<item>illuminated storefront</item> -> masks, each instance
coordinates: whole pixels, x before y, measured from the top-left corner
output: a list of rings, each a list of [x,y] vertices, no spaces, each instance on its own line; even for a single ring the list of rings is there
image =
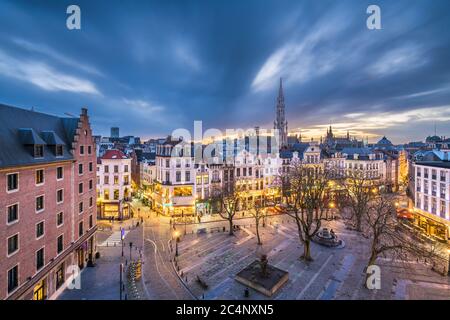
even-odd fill
[[[47,294],[46,279],[43,279],[37,283],[33,290],[33,300],[44,300],[47,298]]]

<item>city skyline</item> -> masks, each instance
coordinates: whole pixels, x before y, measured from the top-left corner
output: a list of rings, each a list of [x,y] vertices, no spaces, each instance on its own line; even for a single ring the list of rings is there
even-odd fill
[[[351,135],[375,141],[385,135],[395,143],[422,140],[436,130],[439,136],[449,136],[450,108],[449,64],[450,40],[437,32],[450,26],[444,15],[449,6],[445,1],[436,1],[424,11],[425,2],[408,3],[406,11],[404,1],[378,3],[382,11],[382,30],[367,30],[366,25],[367,0],[359,3],[323,1],[316,3],[305,1],[268,2],[265,6],[259,6],[253,0],[241,5],[202,1],[185,6],[160,2],[121,4],[79,1],[82,17],[81,30],[68,30],[65,25],[67,3],[29,3],[25,1],[5,1],[0,14],[5,27],[0,34],[0,76],[2,103],[58,115],[75,114],[83,105],[89,108],[95,134],[108,135],[110,127],[120,126],[122,133],[146,138],[164,136],[179,128],[192,128],[194,120],[202,120],[205,128],[251,128],[257,125],[270,130],[274,117],[279,77],[284,81],[286,112],[290,132],[318,139],[331,123],[336,135],[345,135],[348,129]],[[17,20],[25,21],[20,28],[15,24]]]

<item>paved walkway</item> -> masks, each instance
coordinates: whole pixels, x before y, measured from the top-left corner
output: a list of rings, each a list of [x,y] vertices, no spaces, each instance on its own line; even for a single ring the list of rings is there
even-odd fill
[[[365,277],[364,270],[367,262],[369,242],[355,232],[348,229],[339,221],[329,221],[324,223],[324,227],[332,228],[345,242],[346,246],[341,249],[328,248],[313,243],[311,248],[314,261],[308,264],[299,259],[303,251],[302,245],[299,243],[296,224],[286,216],[271,217],[266,228],[260,228],[263,246],[256,245],[255,228],[251,219],[236,222],[244,226],[231,237],[225,232],[219,232],[196,235],[194,226],[189,229],[179,245],[179,260],[180,272],[188,276],[186,283],[197,296],[207,299],[242,299],[245,287],[234,280],[234,276],[263,253],[268,255],[269,263],[289,272],[289,281],[271,299],[299,299],[303,300],[318,299],[411,299],[420,298],[423,291],[429,294],[429,298],[450,299],[450,281],[448,277],[443,277],[431,270],[429,265],[417,263],[413,266],[407,264],[380,259],[377,263],[381,269],[382,286],[380,290],[369,290],[363,287]],[[250,299],[256,300],[269,298],[251,289]],[[196,280],[198,275],[210,287],[206,290],[200,287]]]

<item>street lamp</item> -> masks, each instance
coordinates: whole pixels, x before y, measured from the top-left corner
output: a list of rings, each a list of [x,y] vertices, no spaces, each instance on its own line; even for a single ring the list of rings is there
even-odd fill
[[[176,244],[176,250],[175,255],[177,258],[179,254],[178,251],[178,243],[180,240],[179,235],[180,237],[180,233],[177,231],[175,231],[174,234],[174,236]]]
[[[130,263],[132,259],[132,249],[133,243],[131,242],[129,243],[130,253]]]
[[[124,230],[125,229],[121,228],[121,243],[122,251],[121,254],[123,258],[124,255],[124,248],[123,250],[124,246]]]
[[[123,271],[123,263],[121,263],[120,266],[120,279],[119,283],[120,287],[120,300],[122,300],[122,294],[123,278],[122,279]]]
[[[447,273],[450,277],[450,248],[447,249],[448,257],[448,266]]]

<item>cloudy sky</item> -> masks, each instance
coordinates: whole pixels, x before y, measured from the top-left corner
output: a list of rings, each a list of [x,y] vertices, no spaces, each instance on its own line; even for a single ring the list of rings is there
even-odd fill
[[[383,135],[398,143],[422,139],[433,133],[436,125],[438,135],[450,136],[450,4],[448,0],[344,1],[216,0],[144,1],[0,1],[0,103],[13,105],[59,115],[79,113],[82,106],[88,106],[95,134],[108,135],[110,126],[119,126],[123,135],[138,135],[146,138],[165,135],[177,128],[193,129],[193,120],[203,120],[203,129],[248,128],[256,125],[271,129],[275,115],[275,104],[279,78],[283,78],[289,129],[305,136],[325,134],[325,127],[331,124],[336,132],[369,137],[372,141]],[[67,30],[66,25],[66,9],[72,3],[81,7],[81,30]],[[367,6],[375,3],[381,7],[382,30],[367,30]]]

